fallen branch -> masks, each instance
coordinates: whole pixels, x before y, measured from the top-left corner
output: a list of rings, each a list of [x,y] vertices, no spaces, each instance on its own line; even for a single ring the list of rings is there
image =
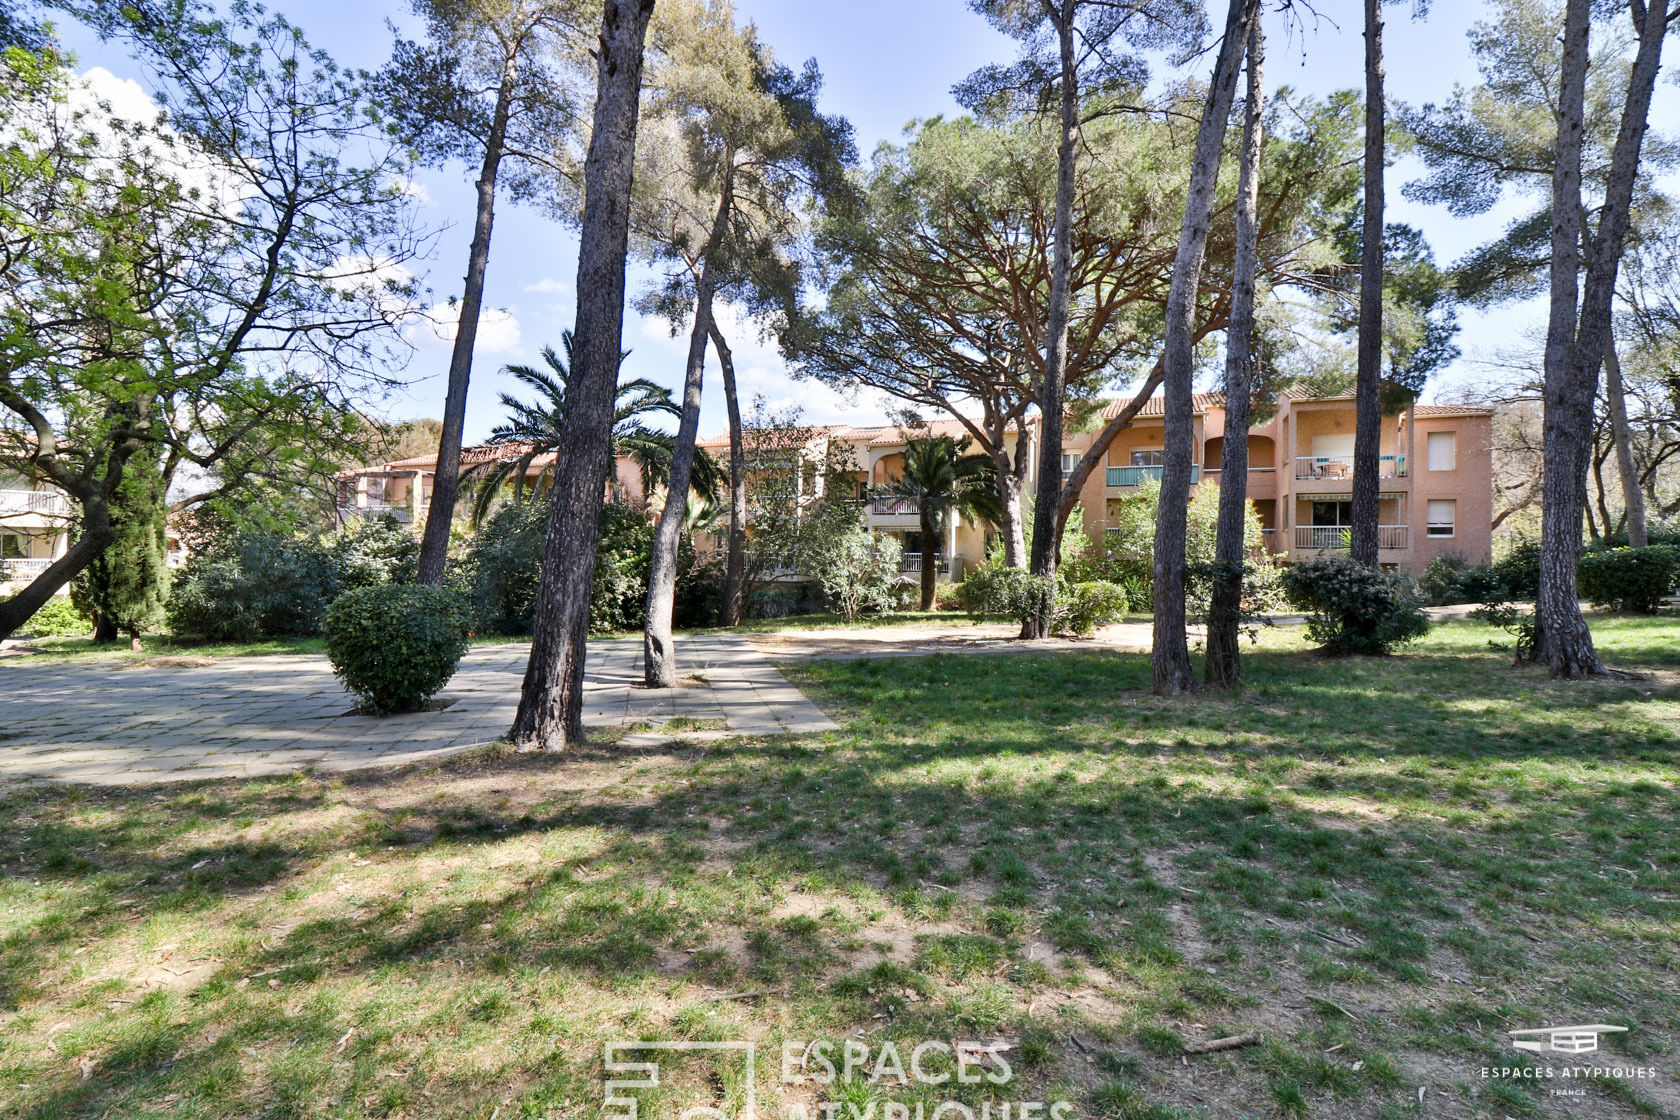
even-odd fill
[[[1310,1002],[1322,1005],[1337,1011],[1345,1017],[1356,1022],[1362,1021],[1357,1015],[1338,1003],[1325,997],[1308,994],[1307,998]]]
[[[1183,1048],[1186,1055],[1197,1055],[1236,1049],[1259,1043],[1262,1039],[1262,1035],[1256,1031],[1215,1039],[1204,1042],[1186,1043]]]
[[[1349,947],[1361,947],[1359,942],[1353,941],[1331,934],[1316,927],[1308,927],[1309,931],[1320,937],[1337,944]]]

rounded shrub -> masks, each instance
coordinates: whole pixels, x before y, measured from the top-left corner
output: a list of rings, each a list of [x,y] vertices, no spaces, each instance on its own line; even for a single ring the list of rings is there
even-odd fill
[[[1669,545],[1652,545],[1641,548],[1624,547],[1585,553],[1580,560],[1578,582],[1580,594],[1593,603],[1619,610],[1643,613],[1654,613],[1664,597],[1673,592],[1680,577],[1680,549]]]
[[[30,638],[79,636],[88,634],[92,629],[92,623],[89,617],[76,608],[68,596],[54,596],[22,625],[17,632],[19,636]]]
[[[1331,554],[1289,567],[1283,578],[1285,593],[1292,604],[1308,613],[1307,635],[1328,654],[1386,654],[1396,646],[1421,638],[1430,628],[1414,587],[1407,580],[1353,560],[1345,554]]]
[[[364,710],[379,715],[419,709],[450,680],[469,643],[467,612],[455,592],[431,586],[384,584],[352,590],[338,597],[327,610],[323,627],[328,656],[336,676],[360,701]]]
[[[1080,636],[1089,635],[1098,627],[1117,621],[1124,616],[1128,608],[1128,599],[1125,589],[1118,584],[1102,581],[1088,581],[1070,585],[1057,612],[1060,628]]]

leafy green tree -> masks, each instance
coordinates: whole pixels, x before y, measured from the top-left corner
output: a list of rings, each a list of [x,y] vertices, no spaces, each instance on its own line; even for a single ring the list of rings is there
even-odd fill
[[[676,677],[671,625],[678,545],[686,512],[684,502],[698,431],[705,353],[715,329],[714,304],[719,295],[741,295],[749,305],[792,301],[801,285],[798,246],[805,240],[809,215],[830,195],[850,193],[843,170],[855,157],[849,124],[817,110],[821,75],[812,61],[797,75],[777,62],[751,26],[737,29],[732,0],[681,0],[663,9],[654,31],[659,61],[649,78],[653,91],[642,142],[643,174],[637,225],[654,256],[671,264],[664,282],[641,302],[666,317],[675,328],[691,319],[682,404],[672,466],[674,501],[667,501],[656,531],[644,644],[645,681],[652,687],[673,687]],[[733,471],[744,473],[732,366],[725,366],[725,387],[731,419]],[[732,487],[731,568],[739,574],[744,527],[738,492]]]
[[[505,371],[541,394],[534,405],[503,392],[500,399],[510,418],[493,428],[488,445],[512,445],[521,448],[517,458],[496,458],[469,465],[463,473],[477,489],[472,520],[478,525],[510,482],[514,502],[522,499],[531,463],[541,456],[554,454],[563,438],[565,393],[574,350],[574,338],[569,330],[562,335],[563,357],[548,346],[542,352],[547,371],[524,365],[507,366]],[[644,419],[657,415],[677,415],[680,410],[666,388],[643,378],[620,380],[612,425],[612,456],[631,458],[639,466],[644,495],[669,482],[674,444],[673,436],[647,426]],[[721,471],[707,453],[699,450],[690,482],[697,495],[715,506],[721,492]]]
[[[1092,114],[1111,111],[1116,100],[1136,100],[1149,75],[1144,51],[1177,48],[1188,53],[1206,31],[1206,19],[1199,4],[1181,0],[1147,0],[1137,3],[1116,3],[1111,0],[970,0],[970,6],[1000,31],[1022,42],[1022,55],[1012,66],[989,66],[969,76],[955,91],[966,105],[1054,105],[1058,139],[1055,201],[1047,318],[1037,343],[1045,353],[1039,398],[1041,437],[1031,565],[1034,574],[1053,581],[1057,560],[1058,518],[1073,261],[1072,243],[1081,127]],[[1046,612],[1028,624],[1022,636],[1047,637],[1050,620]],[[1087,98],[1087,92],[1107,94],[1106,98]]]
[[[69,72],[55,53],[6,52],[0,93],[14,127],[0,147],[5,252],[0,254],[0,408],[9,419],[0,446],[2,465],[64,491],[77,505],[82,531],[65,556],[0,608],[0,633],[8,632],[96,557],[111,540],[110,506],[130,457],[157,454],[167,489],[188,474],[205,486],[191,501],[229,495],[253,478],[300,482],[308,470],[326,466],[349,441],[356,396],[390,385],[395,331],[413,287],[404,265],[416,251],[410,209],[397,182],[408,165],[375,120],[366,87],[316,51],[283,19],[243,5],[222,18],[205,4],[115,1],[64,5],[99,34],[132,50],[168,111],[154,122],[122,121],[104,108],[72,108]]]
[[[937,567],[936,546],[944,538],[951,516],[960,516],[966,521],[996,524],[999,514],[993,460],[985,454],[963,454],[969,441],[946,436],[914,437],[907,441],[901,475],[876,491],[878,496],[899,499],[916,505],[922,544],[920,560],[921,610],[926,611],[933,608]]]
[[[579,0],[413,0],[413,9],[426,26],[425,42],[399,40],[379,84],[395,125],[428,163],[477,163],[476,208],[464,289],[459,302],[433,488],[423,533],[420,569],[422,583],[439,584],[442,579],[459,486],[465,408],[488,263],[498,182],[506,175],[514,198],[539,198],[552,204],[555,195],[563,195],[573,173],[566,143],[579,127],[579,112],[567,74],[572,56],[581,55],[580,28],[584,6]]]
[[[163,476],[155,462],[131,458],[110,508],[112,540],[72,582],[72,602],[92,619],[94,639],[104,642],[115,641],[120,633],[128,635],[138,650],[142,635],[162,624],[169,583],[166,525],[167,512]]]

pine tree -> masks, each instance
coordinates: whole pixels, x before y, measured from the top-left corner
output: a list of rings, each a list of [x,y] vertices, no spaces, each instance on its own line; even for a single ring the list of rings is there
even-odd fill
[[[111,542],[76,579],[72,586],[72,602],[93,619],[95,641],[115,641],[120,634],[127,634],[139,649],[141,635],[161,624],[168,585],[166,524],[167,506],[162,473],[154,463],[132,458],[116,491],[109,515],[113,534]]]

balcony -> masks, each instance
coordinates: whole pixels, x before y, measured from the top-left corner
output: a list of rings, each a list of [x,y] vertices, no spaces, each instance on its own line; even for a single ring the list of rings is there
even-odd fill
[[[0,490],[0,516],[26,514],[35,514],[47,516],[68,516],[71,511],[68,499],[63,495],[54,491],[26,490]]]
[[[341,505],[339,509],[341,520],[348,520],[355,518],[374,518],[387,515],[400,523],[408,523],[412,518],[412,508],[406,503],[399,504],[380,501],[370,501],[363,505]]]
[[[48,558],[32,559],[8,559],[0,559],[0,583],[13,583],[22,584],[31,582],[45,571],[54,561]]]
[[[1296,459],[1294,477],[1298,480],[1352,480],[1354,456],[1303,456]],[[1378,478],[1391,479],[1408,477],[1406,456],[1401,455],[1381,455],[1379,459]]]
[[[1258,501],[1277,497],[1277,467],[1250,467],[1247,472],[1246,497]],[[1214,467],[1202,472],[1206,481],[1215,485],[1221,484],[1222,468]]]
[[[1346,551],[1351,547],[1351,529],[1347,526],[1313,526],[1295,527],[1295,548],[1299,550]],[[1378,525],[1378,550],[1403,550],[1409,547],[1409,525]]]
[[[899,569],[901,573],[914,573],[919,574],[921,570],[922,556],[921,552],[905,552],[901,554]],[[935,553],[935,566],[937,574],[949,574],[949,563],[947,558],[942,554]]]
[[[1110,488],[1136,488],[1146,480],[1160,481],[1164,470],[1163,466],[1111,466],[1106,469],[1106,486]],[[1192,464],[1191,485],[1201,482],[1202,467]]]

